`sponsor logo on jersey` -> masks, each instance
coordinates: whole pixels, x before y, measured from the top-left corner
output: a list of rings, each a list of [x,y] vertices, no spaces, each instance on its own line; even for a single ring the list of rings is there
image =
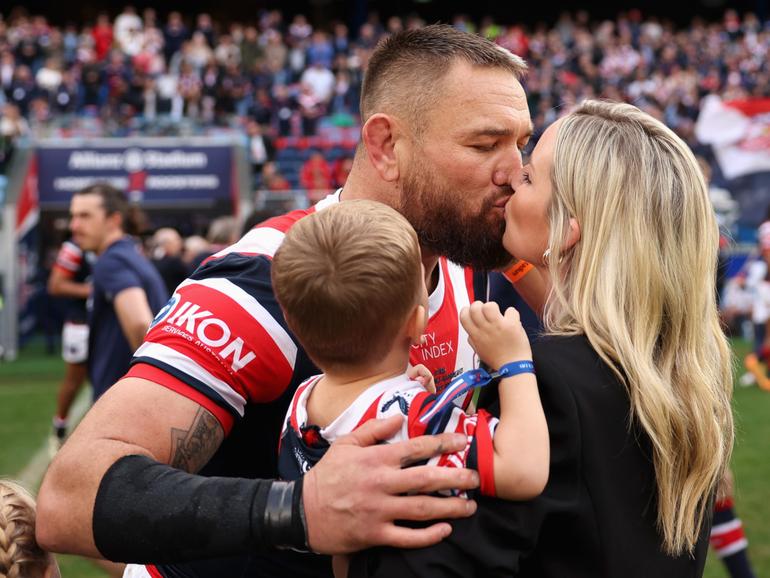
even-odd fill
[[[235,373],[249,364],[257,356],[251,351],[244,351],[245,345],[243,338],[234,335],[229,325],[221,319],[214,317],[212,312],[201,308],[199,304],[188,301],[181,301],[180,295],[175,295],[159,313],[153,322],[153,326],[165,320],[166,325],[161,331],[184,334],[189,341],[195,341],[196,345],[210,349],[217,355],[225,360],[230,359],[230,367]]]

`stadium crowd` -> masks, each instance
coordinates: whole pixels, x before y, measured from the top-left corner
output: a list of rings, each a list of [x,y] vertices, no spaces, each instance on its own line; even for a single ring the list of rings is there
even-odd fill
[[[360,85],[371,52],[382,35],[425,25],[418,16],[391,17],[383,23],[375,13],[356,31],[339,21],[319,28],[302,15],[287,16],[278,10],[260,12],[255,22],[216,22],[204,12],[189,20],[177,11],[162,18],[150,7],[140,13],[128,5],[116,17],[102,12],[94,22],[53,26],[41,15],[29,15],[22,9],[12,9],[0,23],[0,139],[0,167],[15,138],[27,134],[55,136],[90,135],[185,134],[230,129],[244,133],[257,176],[256,184],[268,189],[331,188],[338,185],[356,138]],[[693,128],[702,96],[713,92],[729,99],[770,94],[770,27],[753,15],[727,10],[722,22],[708,23],[696,18],[684,28],[634,10],[620,13],[614,20],[593,21],[587,12],[563,13],[553,25],[504,23],[488,18],[477,24],[461,14],[452,18],[455,27],[484,35],[525,58],[531,68],[524,83],[537,135],[573,103],[596,97],[631,102],[665,122],[693,146]],[[302,170],[310,154],[270,165],[278,151],[309,145],[301,137],[311,137],[310,146],[330,141],[343,145],[327,168]]]

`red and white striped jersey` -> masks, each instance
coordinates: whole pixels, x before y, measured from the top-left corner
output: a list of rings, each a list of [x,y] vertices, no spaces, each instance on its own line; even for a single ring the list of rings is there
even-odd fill
[[[461,451],[432,458],[428,463],[445,467],[466,467],[478,470],[481,482],[480,488],[483,495],[495,496],[492,438],[499,421],[483,410],[470,416],[457,406],[422,424],[420,419],[429,408],[437,395],[427,393],[421,385],[403,374],[393,378],[374,384],[365,391],[328,426],[320,428],[308,422],[307,402],[314,387],[321,376],[311,377],[298,388],[292,401],[284,423],[279,454],[279,474],[284,479],[297,479],[317,463],[331,444],[339,437],[350,432],[370,419],[401,415],[406,417],[399,432],[387,441],[396,442],[423,435],[428,431],[462,433],[468,436],[468,445]]]
[[[65,241],[60,248],[55,261],[54,267],[60,270],[69,278],[75,277],[83,265],[85,257],[83,252],[79,246],[70,241]]]
[[[235,244],[212,256],[187,280],[179,286],[169,302],[154,319],[143,344],[136,352],[128,375],[148,379],[172,389],[199,403],[215,415],[227,432],[244,414],[247,405],[272,402],[314,373],[308,362],[297,362],[301,349],[287,327],[271,287],[270,272],[272,258],[290,227],[299,219],[340,201],[338,192],[329,196],[310,209],[296,211],[269,220],[253,229]],[[429,301],[429,320],[425,333],[425,343],[411,349],[411,364],[423,363],[433,373],[438,390],[448,384],[452,378],[476,365],[474,353],[459,322],[459,310],[473,300],[473,281],[471,271],[440,258],[438,284]]]

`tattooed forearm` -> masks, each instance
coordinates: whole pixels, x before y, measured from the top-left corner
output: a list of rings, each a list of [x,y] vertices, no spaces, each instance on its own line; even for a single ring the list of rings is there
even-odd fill
[[[193,473],[197,471],[205,465],[223,441],[224,435],[223,429],[215,417],[207,410],[199,408],[188,430],[172,428],[171,433],[171,454],[169,462],[171,466]]]

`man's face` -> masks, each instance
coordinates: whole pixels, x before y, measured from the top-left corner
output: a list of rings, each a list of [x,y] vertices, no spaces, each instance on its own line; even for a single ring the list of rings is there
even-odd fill
[[[72,196],[70,208],[70,228],[73,240],[84,251],[100,252],[111,226],[110,220],[106,214],[101,197],[96,194],[84,194]]]
[[[410,153],[402,171],[401,194],[399,209],[416,229],[423,251],[445,256],[457,263],[479,269],[494,269],[504,267],[512,258],[502,246],[502,238],[505,226],[504,208],[512,193],[509,183],[511,175],[522,167],[521,151],[531,136],[531,120],[523,88],[511,73],[498,69],[475,68],[465,63],[456,63],[436,89],[442,91],[439,100],[425,115],[422,133],[418,141],[411,142]]]

